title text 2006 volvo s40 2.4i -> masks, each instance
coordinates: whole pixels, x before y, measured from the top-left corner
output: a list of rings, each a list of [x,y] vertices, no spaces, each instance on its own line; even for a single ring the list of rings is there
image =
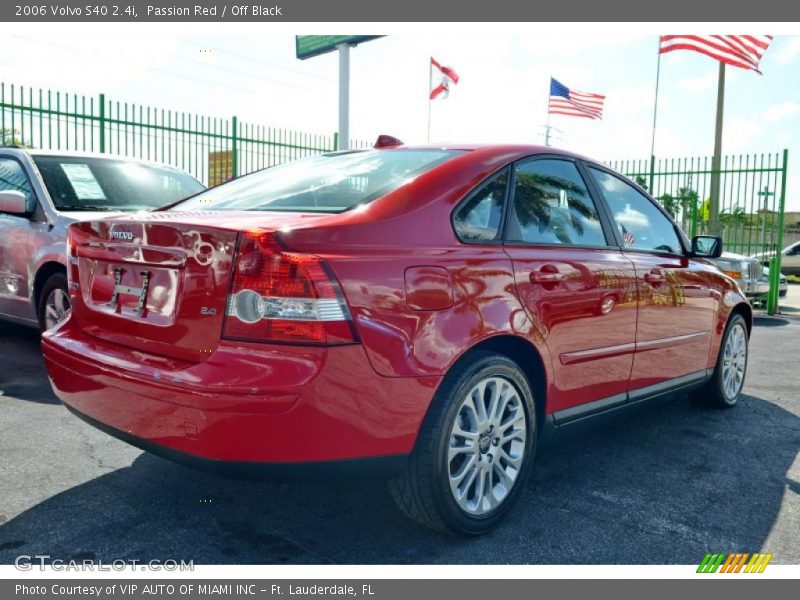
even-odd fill
[[[752,312],[736,283],[706,260],[722,251],[719,238],[699,237],[689,242],[669,217],[642,189],[596,162],[549,148],[530,146],[397,146],[311,157],[246,176],[157,212],[71,224],[68,245],[72,317],[45,335],[43,345],[51,381],[62,402],[90,423],[156,454],[202,466],[314,474],[322,467],[387,473],[399,507],[420,523],[443,530],[480,534],[497,524],[514,502],[531,468],[537,444],[556,433],[677,390],[691,391],[724,408],[735,405],[743,387]]]

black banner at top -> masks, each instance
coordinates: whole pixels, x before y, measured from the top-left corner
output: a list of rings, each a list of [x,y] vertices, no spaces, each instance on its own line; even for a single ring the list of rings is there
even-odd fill
[[[667,2],[647,2],[640,0],[573,0],[569,2],[555,2],[508,0],[456,0],[432,2],[428,0],[378,1],[374,0],[251,0],[236,2],[205,0],[184,1],[180,0],[12,0],[0,3],[0,21],[21,22],[166,22],[183,21],[206,22],[527,22],[696,22],[715,23],[738,22],[783,22],[800,20],[800,3],[783,0],[761,0],[756,3],[739,0],[671,0]],[[725,30],[714,33],[739,33]]]

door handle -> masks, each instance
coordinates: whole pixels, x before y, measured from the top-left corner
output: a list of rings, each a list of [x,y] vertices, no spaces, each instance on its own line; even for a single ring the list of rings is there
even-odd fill
[[[565,279],[565,275],[559,271],[554,265],[543,265],[539,271],[532,271],[529,276],[529,279],[532,284],[555,284]]]
[[[663,273],[659,270],[654,269],[644,275],[644,278],[646,282],[655,287],[656,287],[664,283],[666,279]]]

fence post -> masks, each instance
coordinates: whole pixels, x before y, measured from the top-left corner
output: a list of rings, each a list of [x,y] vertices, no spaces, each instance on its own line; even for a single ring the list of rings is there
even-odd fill
[[[651,195],[655,198],[654,182],[655,157],[654,155],[651,155],[650,167],[649,180],[649,191]]]
[[[778,209],[778,227],[776,245],[777,243],[776,255],[774,258],[774,273],[771,261],[770,269],[770,288],[768,296],[768,314],[774,314],[778,312],[781,259],[783,246],[784,217],[786,190],[788,163],[788,149],[784,149],[781,178],[781,192]]]
[[[333,137],[333,147],[332,151],[338,151],[339,149],[339,134],[338,132],[334,132]]]
[[[238,142],[238,120],[236,116],[233,116],[231,120],[232,134],[231,138],[232,168],[232,175],[234,179],[238,176],[238,165],[239,161]]]
[[[106,153],[105,126],[105,96],[102,92],[99,96],[99,153]]]

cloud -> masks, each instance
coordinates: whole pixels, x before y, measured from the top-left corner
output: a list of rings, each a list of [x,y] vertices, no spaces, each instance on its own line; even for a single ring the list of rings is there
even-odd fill
[[[800,211],[800,175],[789,175],[788,178],[786,191],[787,189],[785,211],[790,212]]]
[[[633,111],[647,111],[651,113],[653,109],[655,91],[654,86],[651,82],[636,86],[628,86],[609,90],[605,92],[607,97],[606,104],[606,113],[613,111],[620,111],[628,114]],[[659,92],[659,109],[666,109],[669,105],[669,98],[663,90]]]
[[[800,112],[800,103],[792,101],[770,106],[763,114],[763,120],[769,123],[778,123],[786,119],[791,117]]]
[[[752,151],[753,143],[764,131],[764,127],[758,121],[746,119],[741,117],[737,117],[726,123],[723,135],[723,152],[727,154],[734,153],[746,153]]]
[[[712,89],[717,84],[718,74],[716,71],[710,71],[702,75],[691,77],[686,77],[681,79],[676,83],[679,90],[690,92],[699,92]]]
[[[782,64],[788,64],[794,62],[795,58],[800,55],[800,36],[782,38],[784,41],[780,44],[775,53],[774,57],[776,61]]]

